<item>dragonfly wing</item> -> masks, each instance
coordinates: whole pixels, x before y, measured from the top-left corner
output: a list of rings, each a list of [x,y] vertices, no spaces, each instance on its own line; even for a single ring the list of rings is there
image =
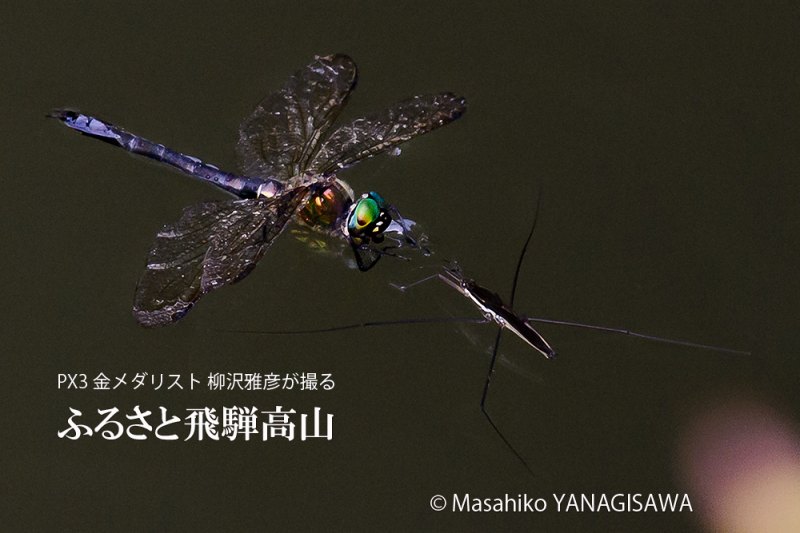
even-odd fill
[[[303,172],[316,152],[317,145],[343,108],[356,82],[357,69],[352,59],[344,55],[333,55],[317,58],[311,63],[291,76],[282,89],[268,96],[258,104],[250,116],[240,125],[237,152],[241,172],[248,176],[262,176],[286,180]]]
[[[351,122],[338,128],[323,144],[309,166],[309,170],[323,174],[330,174],[347,167],[361,160],[389,150],[404,142],[442,126],[460,117],[466,110],[465,99],[449,93],[417,96],[400,102],[378,114],[355,119]]]
[[[182,318],[200,297],[212,290],[240,280],[250,273],[276,237],[280,234],[306,195],[306,189],[297,189],[278,197],[203,203],[187,207],[178,222],[164,226],[158,234],[147,260],[147,266],[137,286],[132,313],[141,325],[149,327],[169,324]]]

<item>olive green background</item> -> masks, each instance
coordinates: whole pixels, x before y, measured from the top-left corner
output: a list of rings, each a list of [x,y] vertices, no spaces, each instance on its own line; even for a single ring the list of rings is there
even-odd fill
[[[427,502],[435,494],[469,493],[482,498],[521,493],[549,499],[552,492],[688,492],[676,462],[682,427],[707,402],[746,395],[798,422],[798,171],[800,167],[797,8],[625,3],[589,7],[589,3],[269,2],[155,4],[88,2],[69,8],[49,3],[6,4],[2,9],[3,323],[2,521],[12,529],[226,530],[241,529],[521,529],[555,531],[704,530],[699,513],[472,514],[434,513]],[[43,116],[52,107],[73,106],[226,169],[233,169],[237,125],[257,101],[317,54],[349,53],[360,66],[360,82],[345,116],[368,113],[412,94],[450,90],[468,98],[469,110],[462,120],[404,146],[403,156],[365,161],[343,175],[357,191],[373,188],[425,226],[440,256],[457,258],[471,276],[507,297],[518,255],[541,188],[539,224],[521,274],[515,307],[530,315],[609,325],[753,351],[747,358],[565,328],[540,327],[560,356],[549,363],[506,334],[489,404],[496,423],[537,474],[532,478],[487,424],[478,407],[495,327],[433,324],[368,329],[331,334],[275,337],[244,335],[220,330],[293,328],[475,312],[458,294],[433,284],[401,295],[387,284],[422,277],[407,263],[385,261],[366,276],[283,235],[248,280],[207,297],[181,324],[160,330],[140,329],[129,314],[133,290],[155,232],[191,203],[225,197],[206,185],[66,130]],[[116,406],[127,413],[137,404],[148,410],[249,405],[334,413],[332,442],[173,442],[56,438],[73,406],[90,418],[97,408]],[[114,375],[228,372],[332,372],[337,386],[332,392],[58,391],[59,372]]]

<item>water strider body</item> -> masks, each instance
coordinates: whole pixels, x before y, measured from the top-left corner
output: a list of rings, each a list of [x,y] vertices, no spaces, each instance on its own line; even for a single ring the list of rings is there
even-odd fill
[[[498,294],[480,285],[472,279],[465,277],[458,267],[445,266],[442,272],[437,275],[444,282],[454,288],[474,303],[483,314],[487,321],[493,321],[499,326],[512,332],[546,358],[551,359],[555,357],[556,353],[542,336],[532,326],[527,318],[519,314],[503,301]]]
[[[466,110],[465,100],[450,93],[415,96],[374,115],[357,118],[334,129],[334,124],[356,84],[358,68],[345,54],[319,57],[290,77],[282,89],[267,96],[240,125],[237,152],[240,174],[230,173],[129,132],[106,121],[73,110],[59,109],[50,114],[75,131],[164,163],[210,183],[235,196],[236,200],[207,202],[185,208],[179,221],[162,227],[149,254],[146,268],[137,285],[133,308],[134,316],[142,326],[160,326],[180,320],[205,293],[246,277],[293,218],[316,231],[347,241],[362,272],[371,268],[382,255],[393,255],[398,247],[426,251],[411,223],[374,191],[355,198],[351,188],[338,177],[338,172],[378,153],[396,153],[398,145],[459,118]]]

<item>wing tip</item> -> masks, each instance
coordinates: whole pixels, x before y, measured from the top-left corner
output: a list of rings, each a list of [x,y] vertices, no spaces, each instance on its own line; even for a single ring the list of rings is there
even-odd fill
[[[467,110],[467,101],[465,97],[457,95],[451,92],[445,92],[440,95],[445,101],[444,103],[451,106],[450,115],[453,120],[461,117]]]

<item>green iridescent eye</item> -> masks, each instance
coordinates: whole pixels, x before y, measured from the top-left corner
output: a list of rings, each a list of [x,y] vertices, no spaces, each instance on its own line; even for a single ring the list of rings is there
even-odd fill
[[[380,209],[384,209],[386,207],[386,203],[382,196],[381,196],[376,192],[374,191],[370,191],[367,196],[375,201],[378,205]]]
[[[380,215],[380,208],[374,200],[370,198],[361,198],[357,203],[350,217],[348,228],[350,232],[359,232],[377,220]]]

